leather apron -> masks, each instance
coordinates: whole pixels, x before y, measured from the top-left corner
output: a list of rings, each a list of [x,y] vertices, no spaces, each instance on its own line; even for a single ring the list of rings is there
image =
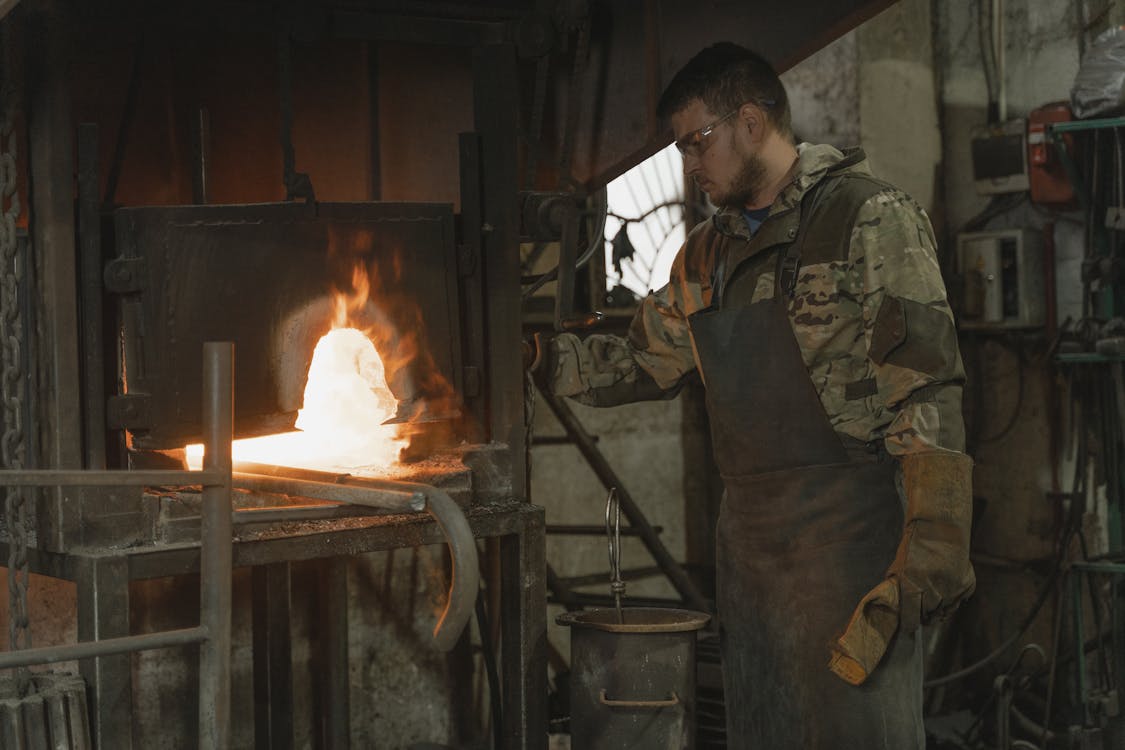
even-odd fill
[[[922,658],[919,634],[898,635],[875,673],[861,686],[851,686],[829,671],[830,645],[842,633],[861,598],[884,578],[902,533],[903,511],[895,485],[895,461],[883,453],[847,447],[831,426],[807,370],[787,314],[779,264],[774,297],[745,306],[716,305],[689,317],[704,382],[715,455],[726,488],[717,527],[717,584],[729,748],[756,750],[921,750],[925,746],[922,718]]]

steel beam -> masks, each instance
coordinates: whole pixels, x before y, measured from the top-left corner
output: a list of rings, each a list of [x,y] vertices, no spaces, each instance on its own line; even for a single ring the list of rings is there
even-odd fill
[[[489,429],[491,439],[508,445],[512,453],[512,484],[514,492],[523,497],[528,497],[525,445],[523,373],[520,350],[521,328],[517,149],[518,80],[515,51],[509,44],[475,48],[473,58],[474,90],[474,124],[481,141],[482,189],[481,193],[482,225],[468,228],[481,234],[483,278],[486,291],[485,304]]]
[[[37,42],[27,50],[31,72],[28,126],[32,232],[38,282],[37,316],[39,321],[39,339],[30,347],[38,352],[42,405],[41,412],[45,465],[68,469],[81,467],[83,441],[80,402],[80,374],[77,337],[78,321],[75,291],[77,287],[74,208],[74,133],[71,115],[69,20],[58,2],[47,0],[36,5],[37,12],[28,16],[28,38]],[[77,502],[73,493],[62,490],[51,493],[49,503],[40,505],[39,524],[40,544],[50,547],[56,541],[68,502]]]
[[[96,124],[85,123],[78,127],[78,221],[80,253],[82,343],[83,401],[85,467],[89,469],[106,469],[106,399],[104,370],[102,273],[103,275],[98,168],[98,128]]]
[[[327,704],[322,711],[323,722],[321,736],[325,750],[350,750],[350,701],[348,619],[348,560],[342,557],[331,557],[321,568],[323,577],[321,591],[323,600],[321,626],[323,650],[322,693]]]
[[[289,562],[280,562],[254,568],[252,573],[253,585],[253,612],[252,616],[255,747],[259,750],[291,750],[293,746],[293,677],[291,643],[291,571]]]
[[[129,587],[128,564],[124,555],[84,558],[78,565],[76,582],[77,596],[78,640],[82,642],[129,636]],[[91,737],[97,750],[128,750],[132,748],[132,670],[130,654],[122,654],[82,660],[79,665],[81,675],[90,689]]]
[[[503,537],[500,544],[501,566],[506,573],[501,584],[501,652],[503,681],[505,686],[503,701],[503,738],[505,750],[541,750],[546,747],[547,643],[546,629],[545,542],[542,511],[537,508],[538,514],[528,522],[519,534]]]

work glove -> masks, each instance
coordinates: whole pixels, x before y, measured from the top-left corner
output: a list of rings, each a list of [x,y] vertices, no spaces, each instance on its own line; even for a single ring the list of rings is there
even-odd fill
[[[862,684],[881,661],[895,633],[912,633],[920,626],[949,615],[975,589],[975,578],[969,557],[972,508],[971,459],[967,455],[951,452],[928,452],[903,456],[901,461],[906,508],[903,533],[895,559],[887,572],[887,577],[861,600],[843,634],[834,645],[828,668],[853,686]]]

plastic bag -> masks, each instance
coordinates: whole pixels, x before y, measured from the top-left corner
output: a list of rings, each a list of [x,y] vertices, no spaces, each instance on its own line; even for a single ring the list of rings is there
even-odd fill
[[[1114,113],[1125,109],[1125,27],[1114,27],[1099,35],[1082,60],[1071,91],[1072,108],[1076,117],[1081,119]]]

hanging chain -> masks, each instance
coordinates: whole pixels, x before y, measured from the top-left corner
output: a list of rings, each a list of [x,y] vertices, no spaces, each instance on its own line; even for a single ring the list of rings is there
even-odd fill
[[[16,158],[17,140],[14,119],[14,95],[6,81],[0,90],[0,369],[0,397],[3,403],[3,433],[0,437],[0,465],[6,469],[23,469],[26,463],[27,442],[23,417],[24,379],[22,356],[24,334],[20,305],[20,289],[23,276],[22,261],[18,252],[16,221],[21,211],[17,187]],[[9,603],[9,646],[11,650],[30,647],[28,600],[29,563],[27,554],[30,523],[26,490],[10,486],[6,491],[5,514],[9,540],[8,573]],[[22,695],[27,684],[27,671],[21,669],[17,678]]]

